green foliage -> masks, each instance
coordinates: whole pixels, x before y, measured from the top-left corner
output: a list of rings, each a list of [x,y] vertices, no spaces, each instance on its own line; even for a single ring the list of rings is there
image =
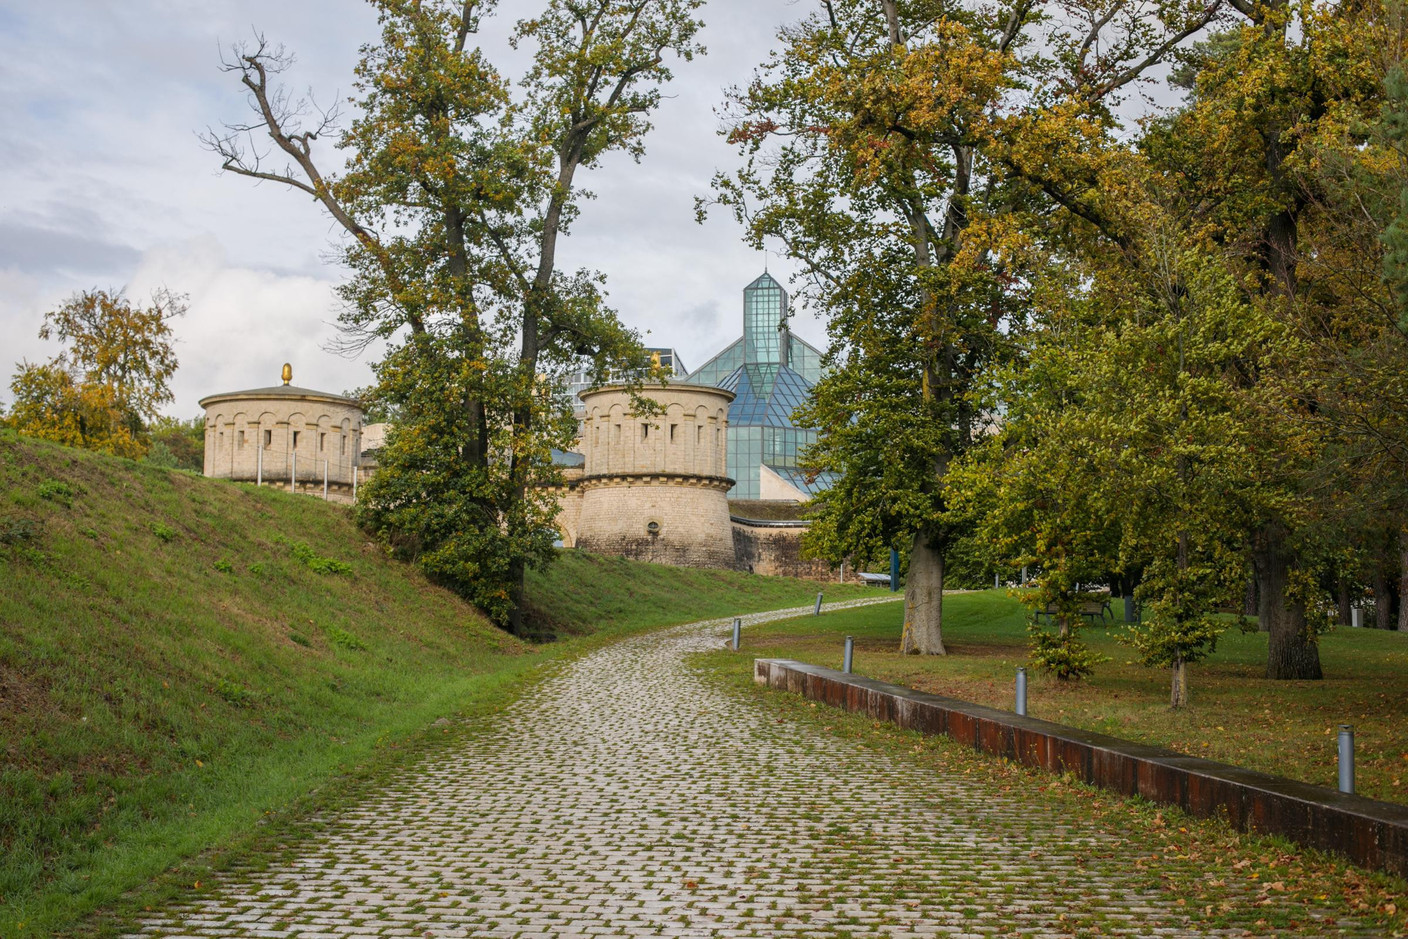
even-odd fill
[[[178,469],[198,473],[204,472],[205,419],[202,415],[186,420],[159,415],[149,425],[147,430],[151,440],[151,448],[144,459],[148,464],[170,469]]]
[[[1033,620],[1028,627],[1030,642],[1030,660],[1034,666],[1062,681],[1070,681],[1084,678],[1092,673],[1096,665],[1109,659],[1094,652],[1078,638],[1074,625],[1064,632],[1054,631]]]
[[[313,572],[324,575],[343,575],[352,573],[354,567],[349,563],[318,555],[312,547],[302,541],[290,545],[290,552],[293,557]]]
[[[330,643],[338,647],[351,651],[365,651],[368,647],[359,638],[335,625],[329,625],[324,629]]]
[[[242,685],[223,679],[218,679],[215,685],[215,693],[227,703],[234,707],[244,709],[252,707],[257,697],[254,693]]]
[[[45,480],[36,489],[36,494],[41,498],[59,504],[66,508],[70,508],[76,493],[72,486],[65,482],[58,480]]]
[[[230,560],[222,558],[214,562],[213,567],[217,572],[228,574],[233,574],[234,570],[233,564]]]
[[[163,543],[169,543],[175,538],[176,532],[174,528],[162,522],[154,522],[150,527],[151,532]]]
[[[146,455],[150,441],[143,421],[156,418],[159,406],[172,400],[170,382],[177,365],[169,321],[186,311],[186,299],[163,289],[155,292],[148,307],[136,307],[119,292],[96,290],[80,292],[46,315],[38,335],[67,344],[65,350],[46,364],[20,363],[10,386],[15,401],[6,422],[21,433],[69,445],[135,458]]]

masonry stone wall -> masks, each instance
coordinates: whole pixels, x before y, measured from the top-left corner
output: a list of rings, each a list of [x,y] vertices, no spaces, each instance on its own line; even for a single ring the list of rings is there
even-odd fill
[[[730,526],[733,538],[735,561],[739,569],[762,575],[795,577],[830,582],[836,580],[837,575],[824,560],[803,559],[801,549],[801,538],[807,527],[806,523],[778,525],[733,518]]]
[[[363,414],[356,402],[344,397],[288,386],[208,396],[199,403],[206,410],[206,430],[204,476],[250,482],[262,481],[265,485],[322,495],[325,483],[329,498],[350,503],[361,445]]]

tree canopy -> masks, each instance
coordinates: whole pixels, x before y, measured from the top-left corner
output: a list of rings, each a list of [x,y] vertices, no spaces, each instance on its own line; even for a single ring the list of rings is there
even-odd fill
[[[95,289],[77,293],[45,316],[38,336],[64,343],[64,350],[46,363],[20,362],[10,385],[14,401],[6,423],[21,433],[67,445],[133,458],[145,456],[151,444],[146,423],[158,417],[160,407],[173,400],[170,382],[178,366],[170,322],[187,310],[185,298],[165,290],[156,290],[147,306],[135,305],[120,292]]]

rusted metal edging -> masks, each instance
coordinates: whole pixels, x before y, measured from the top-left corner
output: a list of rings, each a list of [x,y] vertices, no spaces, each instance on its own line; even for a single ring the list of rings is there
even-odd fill
[[[976,749],[1055,773],[1069,773],[1088,784],[1178,807],[1198,817],[1223,817],[1240,829],[1283,836],[1300,844],[1336,853],[1362,866],[1408,877],[1408,806],[1384,802],[1058,724],[790,660],[760,659],[755,660],[755,682],[927,734],[943,734]]]

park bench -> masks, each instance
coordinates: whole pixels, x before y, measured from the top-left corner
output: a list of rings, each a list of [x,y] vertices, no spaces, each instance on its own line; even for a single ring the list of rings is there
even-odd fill
[[[1093,625],[1098,621],[1113,620],[1114,616],[1110,599],[1107,597],[1103,599],[1088,600],[1083,603],[1079,615]],[[1045,609],[1036,611],[1035,616],[1038,622],[1053,622],[1057,611],[1054,606],[1048,605]]]

